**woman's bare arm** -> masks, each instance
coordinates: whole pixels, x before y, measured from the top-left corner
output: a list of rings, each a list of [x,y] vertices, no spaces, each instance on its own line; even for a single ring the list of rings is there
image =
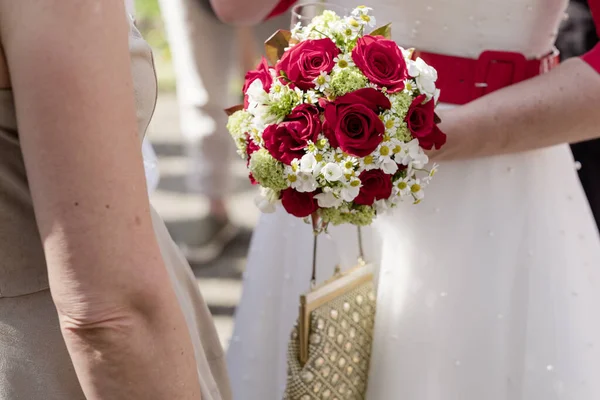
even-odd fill
[[[201,399],[197,371],[188,330],[178,305],[153,232],[136,123],[133,91],[128,50],[128,25],[123,0],[0,0],[0,34],[11,74],[11,81],[15,96],[21,144],[37,218],[46,256],[52,294],[59,314],[64,337],[84,392],[89,400]]]
[[[451,160],[490,156],[501,154],[521,152],[555,145],[568,142],[572,143],[600,137],[600,75],[581,59],[570,59],[548,73],[490,94],[468,104],[457,108],[441,112],[442,123],[440,127],[448,136],[447,144],[439,151],[433,152],[432,156],[437,160]]]

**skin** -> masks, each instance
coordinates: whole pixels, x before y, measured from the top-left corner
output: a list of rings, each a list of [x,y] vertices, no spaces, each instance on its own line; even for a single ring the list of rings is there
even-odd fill
[[[171,285],[153,230],[137,130],[128,43],[129,28],[122,0],[85,1],[81,0],[0,0],[0,41],[5,57],[0,57],[0,87],[12,87],[15,96],[20,138],[36,215],[47,261],[52,296],[58,311],[62,332],[86,398],[90,400],[145,400],[200,399],[200,390],[191,339]]]

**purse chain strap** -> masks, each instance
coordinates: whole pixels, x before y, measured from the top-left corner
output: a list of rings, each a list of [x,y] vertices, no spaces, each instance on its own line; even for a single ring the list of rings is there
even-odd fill
[[[313,252],[312,265],[311,284],[311,288],[314,288],[316,285],[317,249],[318,245],[318,241],[319,231],[313,231]],[[359,252],[358,261],[361,265],[365,263],[364,258],[364,252],[362,231],[361,227],[357,225],[357,232],[358,244]],[[335,269],[334,276],[340,272],[340,268],[338,264]]]

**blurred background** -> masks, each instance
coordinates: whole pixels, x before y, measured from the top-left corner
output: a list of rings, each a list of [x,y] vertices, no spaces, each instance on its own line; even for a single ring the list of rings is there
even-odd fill
[[[196,229],[203,221],[209,212],[209,202],[201,195],[189,189],[186,180],[190,165],[185,142],[180,129],[180,118],[176,92],[176,81],[175,70],[172,63],[172,55],[165,31],[158,0],[136,0],[136,24],[143,35],[153,48],[160,92],[153,120],[148,132],[148,136],[158,156],[161,178],[158,188],[152,196],[153,204],[164,219],[175,241],[184,245],[194,241]],[[240,228],[238,234],[226,247],[221,256],[208,263],[192,262],[192,266],[197,277],[203,294],[213,313],[218,330],[225,346],[232,332],[232,316],[241,293],[241,279],[251,232],[257,221],[259,212],[254,205],[254,191],[248,180],[244,162],[236,157],[232,157],[231,170],[234,181],[234,186],[226,201],[231,222]],[[241,72],[239,76],[231,78],[229,88],[233,94],[240,93],[243,82]],[[224,79],[220,75],[211,79]],[[198,37],[198,40],[212,40]]]
[[[173,38],[173,34],[167,35],[159,0],[135,0],[137,27],[153,48],[160,92],[157,107],[148,134],[158,156],[161,179],[158,188],[152,196],[152,202],[164,219],[175,241],[187,250],[206,240],[206,232],[202,232],[212,212],[211,202],[200,192],[190,189],[189,178],[202,164],[190,159],[190,142],[181,128],[181,109],[178,103],[176,69],[173,64],[173,52],[167,37]],[[210,255],[192,253],[188,258],[197,277],[200,287],[213,314],[223,345],[227,346],[232,331],[233,315],[241,294],[242,278],[252,230],[259,218],[259,212],[254,203],[255,190],[248,181],[244,162],[236,156],[231,146],[231,159],[222,164],[224,169],[230,168],[231,189],[223,199],[229,223],[236,228]],[[228,76],[225,66],[218,66],[212,76],[202,76],[202,80],[227,80],[228,98],[232,99],[228,106],[232,106],[241,102],[240,94],[243,81],[243,71],[255,66],[260,56],[260,44],[279,28],[288,29],[289,17],[287,13],[254,30],[237,31],[217,24],[213,35],[199,32],[191,36],[193,41],[220,41],[217,30],[231,29],[234,57],[227,62],[238,71]],[[597,41],[594,26],[585,0],[572,0],[569,10],[570,18],[564,22],[558,45],[565,58],[580,55],[593,46]],[[599,222],[600,215],[600,187],[594,177],[600,169],[600,140],[574,146],[575,157],[583,164],[580,175]],[[178,12],[176,4],[186,4],[180,0],[163,0],[163,5],[170,4],[171,12]],[[229,140],[223,126],[215,126],[215,132]],[[208,12],[205,0],[194,0],[204,13]],[[228,51],[225,41],[219,52]],[[217,112],[225,108],[219,105]]]

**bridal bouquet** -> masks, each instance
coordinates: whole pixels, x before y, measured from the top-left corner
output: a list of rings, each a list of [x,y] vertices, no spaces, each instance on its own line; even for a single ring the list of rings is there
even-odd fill
[[[369,225],[377,214],[395,207],[401,201],[420,202],[437,167],[426,168],[429,161],[424,149],[440,148],[447,139],[437,126],[438,120],[434,110],[439,94],[435,84],[438,73],[421,59],[412,60],[412,51],[403,49],[390,39],[390,25],[368,32],[376,23],[369,7],[358,7],[347,16],[339,16],[328,10],[304,27],[296,26],[291,32],[279,31],[266,44],[269,61],[264,57],[256,69],[247,73],[244,88],[244,105],[230,110],[228,128],[238,148],[238,152],[247,162],[251,181],[261,186],[261,198],[257,203],[263,212],[273,211],[276,204],[281,203],[287,212],[297,217],[318,216],[324,223]]]

